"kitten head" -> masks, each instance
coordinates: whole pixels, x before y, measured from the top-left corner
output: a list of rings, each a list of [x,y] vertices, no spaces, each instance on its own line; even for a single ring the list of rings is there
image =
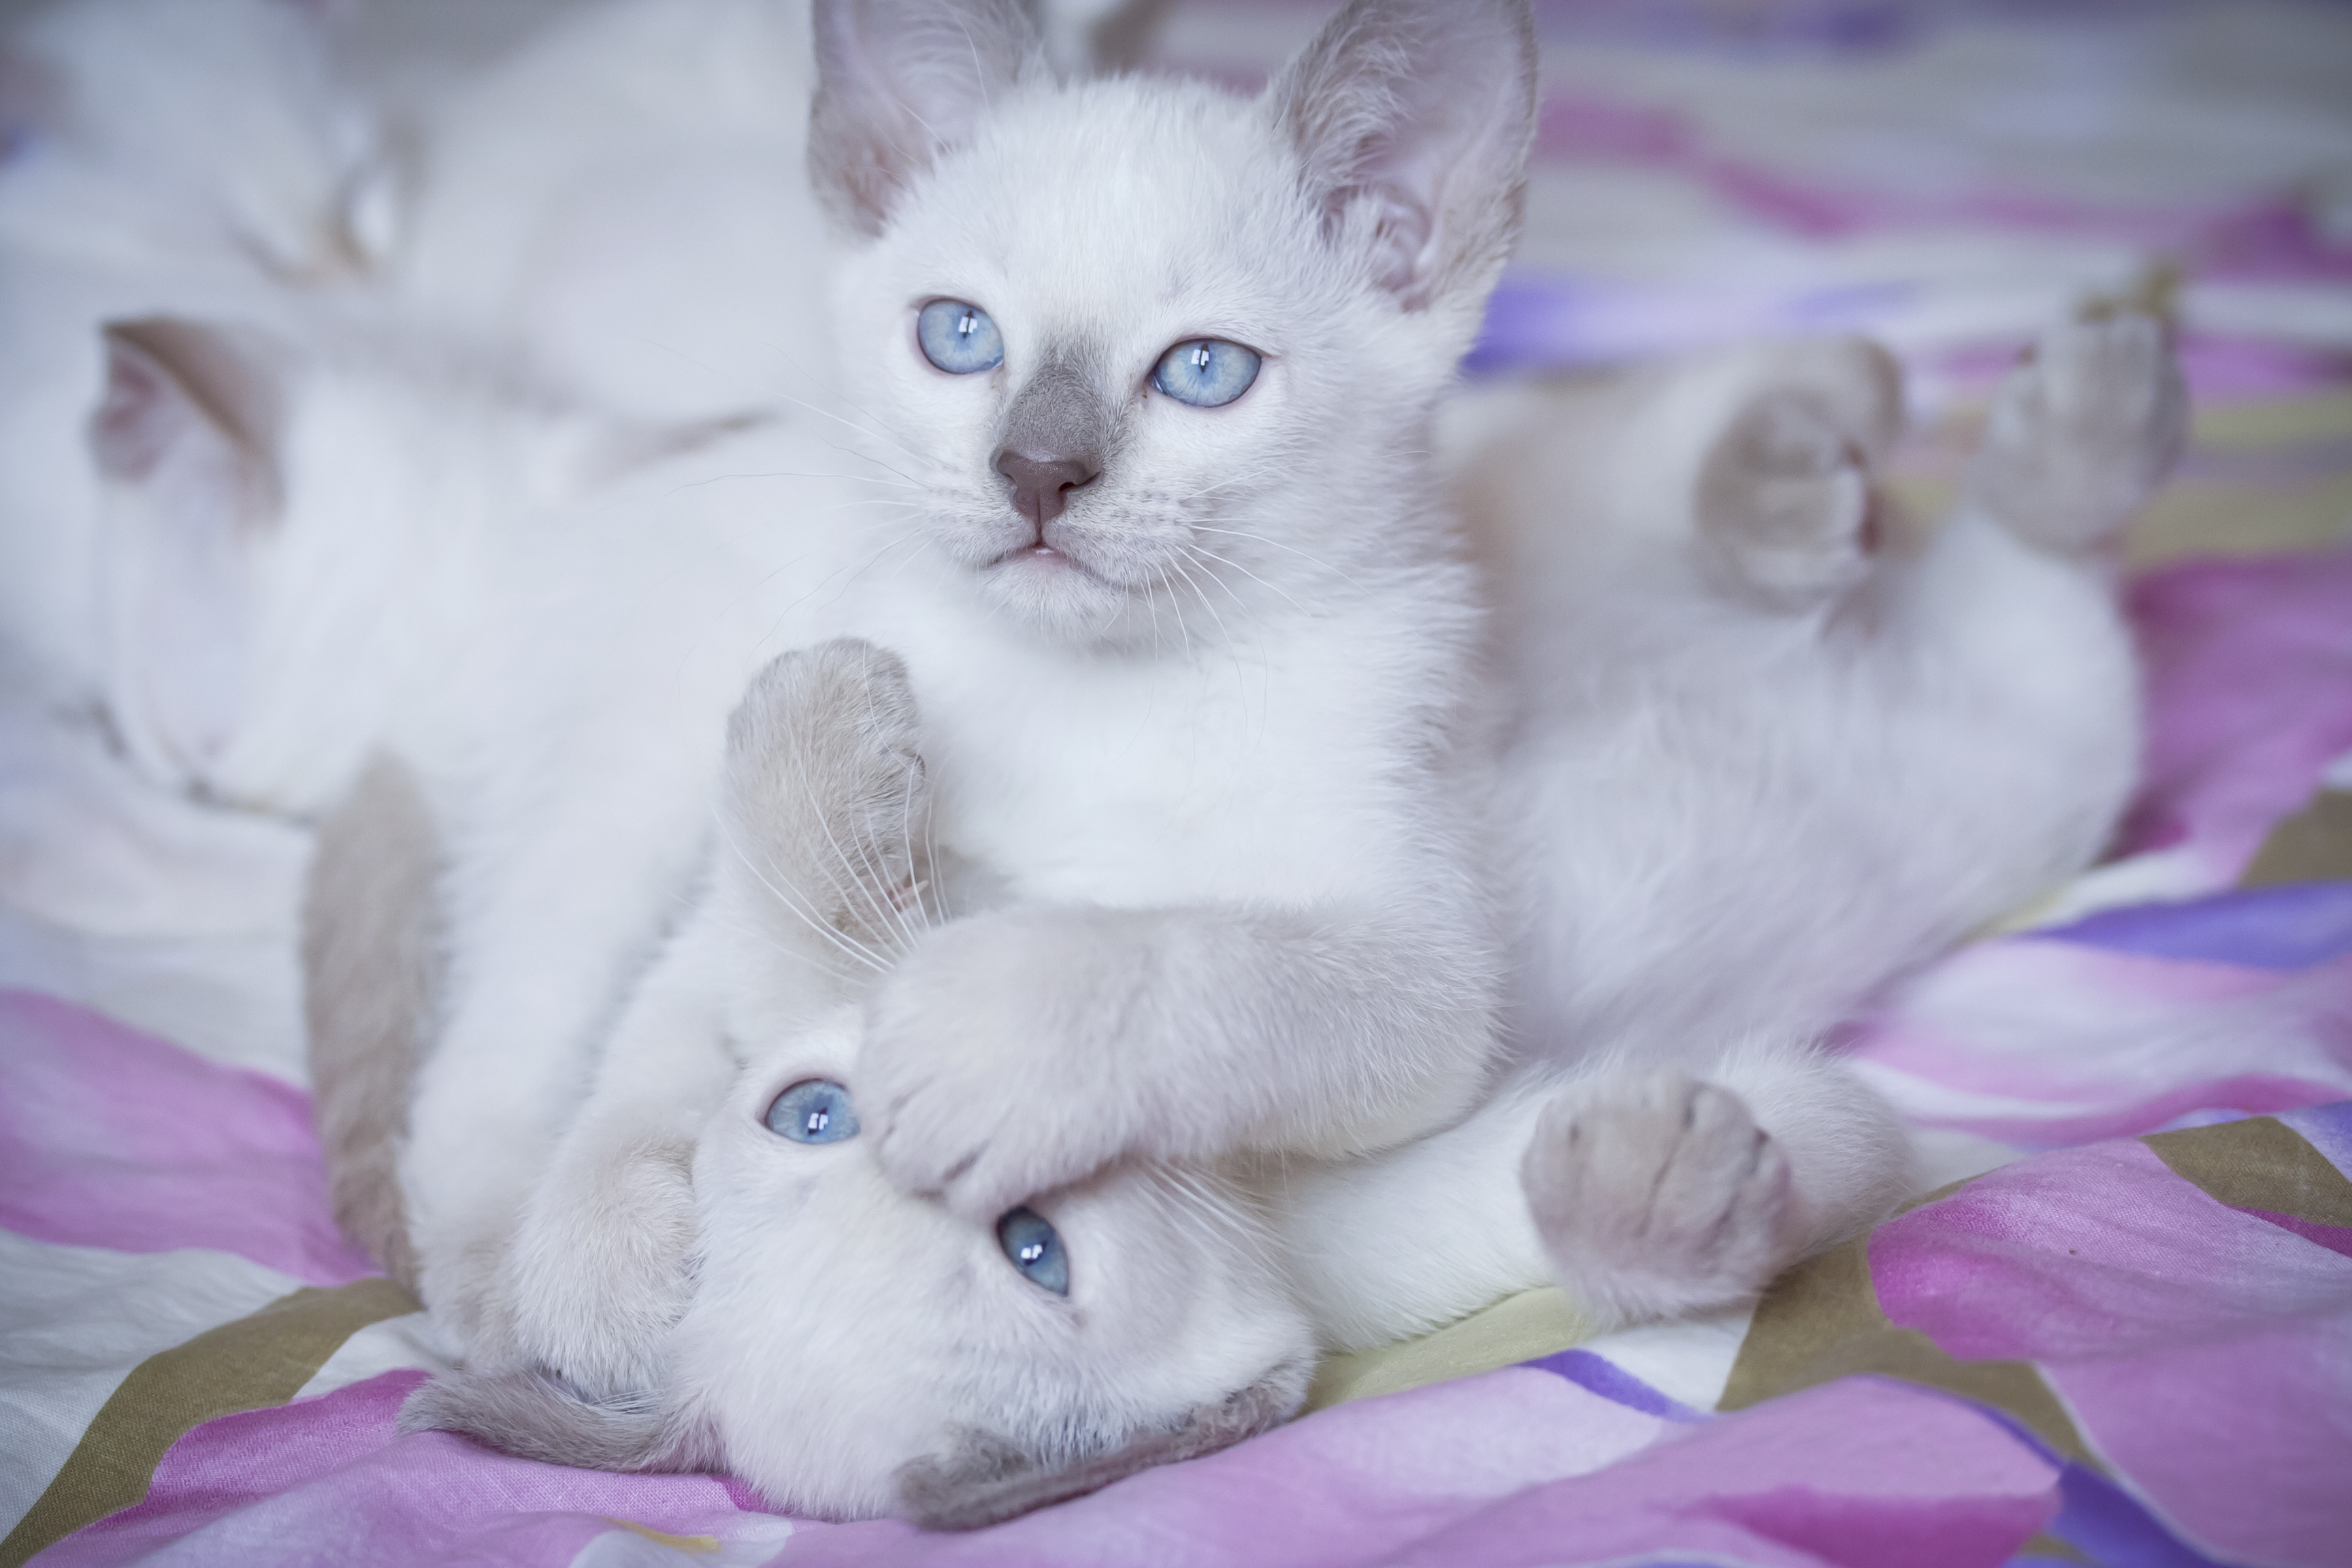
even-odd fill
[[[114,321],[101,327],[102,390],[84,429],[98,484],[90,586],[100,623],[99,689],[123,749],[140,771],[169,786],[263,809],[311,813],[337,800],[371,748],[384,743],[408,705],[446,707],[431,674],[443,654],[510,616],[514,588],[499,546],[667,461],[756,426],[751,419],[650,426],[577,406],[507,365],[405,326],[398,331],[295,306],[231,321],[158,314]]]
[[[1266,1237],[1241,1195],[1208,1179],[1154,1170],[1114,1172],[977,1226],[891,1185],[856,1133],[856,1017],[852,1011],[754,1059],[703,1136],[694,1167],[701,1224],[696,1297],[669,1347],[678,1405],[720,1440],[729,1467],[782,1505],[831,1514],[910,1513],[934,1522],[975,1523],[1092,1487],[1219,1435],[1234,1441],[1295,1410],[1312,1361],[1312,1336],[1265,1258]]]
[[[854,412],[878,439],[870,456],[919,489],[919,529],[988,603],[1057,639],[1135,644],[1173,616],[1217,623],[1265,596],[1310,608],[1360,572],[1421,564],[1440,543],[1428,500],[1426,420],[1477,328],[1486,296],[1517,233],[1533,101],[1532,29],[1522,0],[1356,0],[1254,101],[1202,83],[1132,78],[1064,84],[1046,67],[1031,15],[1011,0],[829,0],[816,9],[819,77],[809,153],[815,184],[854,239],[835,295],[836,336]]]
[[[700,1138],[692,1166],[698,1223],[686,1312],[659,1347],[660,1386],[598,1399],[541,1371],[463,1372],[440,1378],[411,1400],[403,1426],[457,1430],[523,1457],[608,1469],[726,1468],[786,1510],[837,1519],[904,1514],[934,1528],[971,1528],[1092,1489],[1141,1468],[1221,1448],[1294,1413],[1313,1363],[1313,1335],[1268,1258],[1262,1223],[1235,1188],[1163,1170],[1115,1171],[977,1225],[891,1185],[860,1138],[856,1109],[858,1013],[846,1007],[753,1058]]]

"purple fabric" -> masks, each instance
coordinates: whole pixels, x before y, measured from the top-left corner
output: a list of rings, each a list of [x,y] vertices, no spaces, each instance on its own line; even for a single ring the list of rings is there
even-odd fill
[[[1572,1349],[1521,1365],[1561,1376],[1593,1393],[1628,1407],[1669,1421],[1686,1422],[1703,1419],[1702,1415],[1590,1351]]]
[[[2235,891],[2180,902],[2141,905],[2103,911],[2069,925],[2035,932],[2038,939],[2074,942],[2163,958],[2189,959],[2273,970],[2303,969],[2352,951],[2352,880],[2298,884]]]
[[[2283,1113],[2278,1119],[2294,1130],[2340,1170],[2352,1172],[2352,1100]]]
[[[1454,1529],[1388,1561],[1399,1564],[1610,1563],[1661,1552],[1760,1566],[1898,1563],[1923,1568],[2001,1563],[2058,1512],[2057,1468],[1982,1414],[1927,1392],[1875,1379],[1855,1378],[1790,1396],[1734,1416],[1692,1428],[1595,1477],[1538,1488],[1474,1515]]]
[[[313,1285],[334,1287],[380,1272],[344,1241],[328,1215],[323,1174],[307,1095],[264,1075],[214,1065],[168,1044],[55,1000],[23,992],[0,992],[0,1227],[44,1241],[148,1253],[200,1246],[235,1253]]]
[[[400,1404],[425,1374],[395,1371],[310,1401],[223,1417],[196,1427],[174,1444],[158,1467],[145,1500],[79,1531],[34,1558],[42,1568],[109,1568],[126,1563],[393,1565],[472,1563],[559,1568],[620,1519],[676,1534],[732,1535],[772,1528],[766,1517],[741,1509],[726,1482],[698,1476],[623,1476],[543,1465],[497,1455],[447,1434],[398,1435],[394,1424]]]
[[[2352,549],[2291,556],[2195,562],[2142,576],[2129,589],[2128,601],[2151,690],[2151,717],[2143,795],[2120,839],[2126,851],[2188,844],[2210,865],[2217,889],[2236,878],[2276,821],[2305,805],[2328,762],[2352,750]]]
[[[2297,1563],[2352,1563],[2352,1497],[2341,1481],[2352,1469],[2352,1259],[2255,1215],[2229,1208],[2171,1172],[2145,1143],[2126,1141],[2048,1154],[1994,1173],[1880,1227],[1869,1244],[1873,1279],[1888,1321],[1923,1332],[1955,1357],[2032,1360],[2099,1454],[2182,1532],[2225,1555]]]
[[[1853,1059],[1885,1072],[1880,1083],[1916,1121],[2032,1149],[2136,1134],[2227,1113],[2279,1113],[2352,1097],[2352,954],[2301,970],[2254,969],[2035,938],[1984,942],[1955,953],[1915,980],[1853,1035],[1848,1048]]]
[[[1401,1456],[1352,1442],[1349,1467],[1302,1468],[1275,1449],[1280,1432],[1209,1460],[1136,1478],[1093,1498],[965,1538],[929,1537],[894,1523],[804,1529],[785,1561],[808,1564],[942,1564],[1250,1563],[1255,1568],[1357,1563],[1483,1564],[1706,1562],[1789,1568],[1897,1560],[1934,1567],[2000,1563],[2059,1510],[2056,1467],[1990,1419],[1956,1403],[1899,1385],[1856,1379],[1694,1427],[1601,1469],[1477,1492],[1458,1484],[1435,1510],[1426,1482],[1410,1481],[1402,1499],[1381,1483]],[[1458,1384],[1444,1432],[1473,1451],[1525,1439],[1529,1430],[1483,1400],[1532,1374],[1513,1370]],[[1428,1453],[1426,1390],[1328,1411],[1287,1431],[1372,1425],[1408,1438],[1412,1457]],[[1168,1507],[1213,1468],[1234,1472],[1209,1508]]]

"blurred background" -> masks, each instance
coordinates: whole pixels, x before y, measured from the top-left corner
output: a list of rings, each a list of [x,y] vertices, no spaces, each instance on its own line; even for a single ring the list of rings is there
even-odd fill
[[[2352,5],[2330,0],[1538,0],[1545,92],[1527,235],[1471,370],[1483,375],[1580,371],[1757,334],[1860,330],[1886,340],[1908,361],[1917,429],[1895,475],[1907,497],[1930,507],[1950,488],[1990,381],[2040,326],[2095,298],[2162,296],[2175,310],[2200,406],[2195,446],[2177,481],[2133,530],[2133,564],[2214,551],[2250,552],[2319,544],[2352,531]],[[560,11],[568,0],[357,0],[347,6],[355,66],[397,94],[496,58]],[[1304,42],[1331,7],[1322,0],[1163,0],[1119,44],[1141,63],[1254,87]]]
[[[2177,481],[2134,529],[2127,553],[2136,565],[2210,551],[2269,551],[2335,541],[2352,528],[2352,5],[2341,0],[1536,0],[1544,58],[1543,103],[1527,234],[1470,369],[1480,376],[1576,372],[1764,333],[1864,331],[1888,342],[1908,361],[1917,430],[1897,466],[1897,488],[1927,507],[1948,492],[1990,380],[2041,325],[2098,298],[2162,298],[2177,315],[2200,409],[2195,446]],[[301,0],[336,16],[351,71],[390,100],[424,99],[508,53],[580,0]],[[1307,39],[1333,5],[1324,0],[1046,0],[1068,14],[1112,16],[1103,38],[1133,62],[1255,87]],[[41,0],[0,0],[1,25]]]

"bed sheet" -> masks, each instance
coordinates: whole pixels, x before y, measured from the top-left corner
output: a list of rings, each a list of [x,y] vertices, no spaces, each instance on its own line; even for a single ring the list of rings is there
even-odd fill
[[[2106,864],[1930,969],[1854,1026],[1845,1048],[1909,1114],[1948,1184],[1884,1226],[1790,1272],[1754,1310],[1594,1338],[1559,1291],[1528,1292],[1426,1340],[1326,1366],[1309,1415],[1249,1443],[971,1536],[783,1519],[725,1479],[567,1471],[393,1427],[400,1399],[443,1360],[423,1315],[333,1232],[301,1082],[289,933],[300,833],[142,795],[108,772],[99,736],[0,714],[0,1563],[1168,1563],[2352,1564],[2352,9],[2319,4],[1679,3],[1544,5],[1545,99],[1528,239],[1473,366],[1485,376],[1578,374],[1757,332],[1867,329],[1895,343],[1912,373],[1917,426],[1895,479],[1924,509],[1948,497],[1991,379],[2041,325],[2094,296],[2166,295],[2178,313],[2200,413],[2184,472],[2132,532],[2130,605],[2152,683],[2146,787]],[[1170,64],[1251,81],[1318,22],[1319,5],[1177,4],[1160,47]]]

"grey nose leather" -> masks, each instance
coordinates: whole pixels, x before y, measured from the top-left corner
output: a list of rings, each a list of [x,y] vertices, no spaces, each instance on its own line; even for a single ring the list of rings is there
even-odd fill
[[[1079,458],[1034,458],[1008,447],[998,453],[993,467],[1011,483],[1013,506],[1040,530],[1063,513],[1067,491],[1092,482],[1100,473],[1097,465]]]

